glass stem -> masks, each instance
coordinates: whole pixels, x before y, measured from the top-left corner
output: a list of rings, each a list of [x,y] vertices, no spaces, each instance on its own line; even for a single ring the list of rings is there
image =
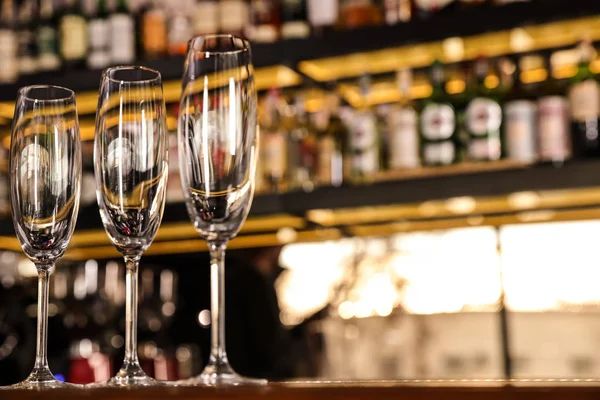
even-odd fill
[[[138,310],[138,273],[140,257],[138,256],[133,257],[129,256],[124,257],[126,268],[126,316],[125,339],[125,364],[134,365],[138,365],[137,342]]]
[[[225,253],[227,242],[210,242],[208,245],[211,258],[211,269],[210,273],[211,287],[211,345],[210,364],[219,365],[228,365],[225,343]]]
[[[49,277],[51,272],[54,267],[54,264],[45,264],[43,265],[37,265],[38,275],[38,295],[37,318],[37,331],[36,354],[36,358],[34,366],[34,370],[48,370],[47,347],[48,321],[48,307],[49,297],[48,293],[49,285]]]

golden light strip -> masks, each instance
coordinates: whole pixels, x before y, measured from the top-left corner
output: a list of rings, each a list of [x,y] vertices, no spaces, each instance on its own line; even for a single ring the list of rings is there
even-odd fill
[[[373,105],[398,102],[402,99],[399,91],[395,82],[391,81],[383,81],[372,84],[366,104]],[[358,85],[345,83],[338,86],[338,91],[340,95],[344,97],[349,104],[356,108],[364,105],[364,100]],[[432,88],[428,81],[422,76],[416,76],[413,85],[410,89],[409,97],[412,99],[421,99],[430,96]]]
[[[252,218],[248,219],[241,229],[241,233],[262,232],[274,231],[283,227],[287,227],[297,229],[302,229],[306,226],[303,218],[286,215],[273,215],[259,218]],[[189,221],[180,223],[166,224],[161,227],[157,235],[156,240],[170,240],[180,238],[196,238],[198,234]]]
[[[146,256],[151,255],[182,254],[189,253],[207,252],[207,247],[206,242],[200,239],[190,239],[188,240],[181,240],[161,242],[154,242],[145,253]],[[282,245],[290,242],[282,243],[275,233],[263,234],[240,236],[232,240],[228,245],[228,249],[238,249]],[[68,250],[64,257],[73,260],[83,260],[93,258],[97,259],[116,258],[122,256],[111,246],[100,246],[98,247],[76,248]],[[293,242],[298,243],[340,239],[342,236],[339,230],[335,229],[320,229],[318,230],[298,232]],[[4,238],[0,238],[0,247],[1,245]]]
[[[274,87],[285,87],[294,86],[300,84],[302,80],[301,76],[297,74],[289,68],[281,65],[255,69],[255,86],[257,90],[265,90]],[[77,110],[80,115],[95,114],[98,106],[98,91],[76,93]],[[171,103],[179,101],[181,90],[181,81],[175,80],[163,82],[163,96],[166,103]],[[0,122],[8,121],[12,120],[14,112],[14,102],[0,102]]]
[[[307,213],[307,219],[324,226],[351,226],[372,223],[387,223],[395,220],[404,223],[417,224],[422,223],[412,221],[427,219],[441,219],[459,216],[477,216],[502,213],[516,213],[544,209],[555,209],[592,206],[600,204],[600,188],[589,189],[540,192],[519,192],[501,197],[483,198],[461,197],[435,201],[428,201],[417,204],[364,207],[333,210],[323,209],[312,210]]]
[[[510,160],[502,160],[498,161],[483,163],[479,162],[466,162],[458,164],[440,167],[429,167],[401,170],[389,170],[380,172],[373,175],[373,182],[379,182],[405,180],[458,175],[517,169],[525,168],[531,165],[522,162],[518,162]]]
[[[579,210],[519,212],[511,215],[486,217],[477,215],[468,217],[427,221],[406,221],[374,225],[349,227],[349,231],[352,235],[364,237],[369,236],[386,236],[400,233],[439,230],[473,226],[501,226],[511,224],[523,224],[545,222],[558,222],[600,219],[600,208]],[[288,243],[314,242],[328,240],[337,240],[342,238],[340,231],[332,228],[298,232],[294,240],[282,243],[275,233],[241,236],[231,241],[229,249],[237,249],[280,245]],[[158,255],[206,252],[206,243],[200,239],[181,240],[154,242],[144,255]],[[70,248],[64,258],[75,260],[117,258],[121,256],[112,245],[94,247]],[[10,237],[0,237],[0,249],[19,252],[21,248],[16,238]]]
[[[241,234],[274,231],[282,227],[297,229],[303,229],[305,225],[304,219],[299,217],[283,214],[262,217],[253,217],[248,219],[241,229]],[[154,242],[169,241],[177,239],[195,239],[200,236],[193,227],[192,223],[187,221],[179,223],[166,223],[161,225]],[[111,244],[104,230],[98,229],[75,232],[71,241],[71,247],[100,246],[106,246]]]
[[[400,206],[388,206],[366,207],[342,210],[312,210],[308,215],[309,219],[326,227],[321,229],[296,232],[282,243],[282,236],[273,231],[283,228],[304,229],[305,224],[302,218],[286,215],[278,215],[249,219],[241,233],[253,232],[257,234],[242,235],[231,242],[231,248],[243,248],[275,245],[289,243],[339,239],[342,233],[333,226],[345,225],[351,234],[359,236],[380,236],[403,232],[422,231],[484,225],[500,226],[508,224],[595,219],[600,219],[600,207],[575,210],[560,210],[566,207],[586,207],[600,205],[600,188],[542,192],[521,192],[498,198],[458,198]],[[205,251],[205,244],[189,223],[164,224],[160,230],[155,241],[146,254],[172,254]],[[74,259],[119,257],[119,253],[114,248],[103,230],[77,231],[72,240],[66,257]],[[22,251],[18,241],[15,237],[0,237],[0,250]],[[511,213],[500,216],[489,216],[494,213]]]
[[[402,233],[425,231],[441,230],[477,226],[503,226],[511,224],[526,224],[546,222],[561,222],[600,219],[600,208],[593,209],[533,212],[524,212],[503,216],[474,216],[452,219],[444,219],[432,221],[417,221],[413,222],[407,221],[403,222],[382,224],[378,225],[355,226],[348,229],[352,235],[364,237],[373,236],[387,236]]]
[[[402,68],[418,68],[428,66],[436,59],[448,61],[472,60],[482,55],[493,57],[524,51],[532,51],[571,45],[585,37],[594,40],[600,40],[600,17],[595,16],[507,30],[462,38],[464,52],[458,60],[454,54],[451,60],[444,48],[444,41],[413,45],[408,45],[395,48],[301,62],[298,67],[303,73],[318,81],[327,81],[358,76],[364,73],[378,74],[392,72]],[[523,41],[517,39],[527,37],[527,45],[523,47]]]

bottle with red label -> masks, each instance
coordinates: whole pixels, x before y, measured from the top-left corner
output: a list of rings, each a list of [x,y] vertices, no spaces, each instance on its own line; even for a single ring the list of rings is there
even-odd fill
[[[276,41],[280,38],[281,22],[281,6],[279,2],[274,0],[251,0],[249,12],[250,18],[249,24],[246,28],[245,34],[251,41],[259,43],[271,43]]]
[[[450,97],[446,91],[444,66],[441,62],[435,61],[431,68],[431,78],[432,92],[429,98],[425,100],[425,104],[421,113],[420,124],[420,133],[421,161],[424,166],[436,166],[449,165],[459,161],[460,149],[456,120],[455,110],[451,103]]]
[[[501,63],[501,82],[505,92],[503,108],[504,119],[503,128],[504,135],[503,140],[507,158],[518,162],[531,163],[537,161],[538,154],[537,139],[537,107],[533,96],[538,93],[531,90],[531,85],[524,85],[520,78],[521,72],[526,65],[521,58],[518,62],[514,63],[505,59]]]
[[[490,64],[488,59],[484,58],[480,58],[475,61],[474,72],[476,81],[475,94],[474,98],[468,104],[466,111],[464,124],[468,134],[467,153],[469,160],[474,161],[490,161],[499,160],[502,154],[501,147],[501,138],[502,110],[494,90],[490,88],[486,85],[486,78],[488,77]]]
[[[550,163],[556,166],[559,166],[572,157],[572,143],[569,122],[569,103],[565,95],[566,88],[557,80],[553,78],[551,71],[554,71],[553,59],[550,57],[548,78],[544,84],[543,91],[544,95],[538,99],[537,104],[538,113],[537,116],[537,136],[539,161],[543,163]]]

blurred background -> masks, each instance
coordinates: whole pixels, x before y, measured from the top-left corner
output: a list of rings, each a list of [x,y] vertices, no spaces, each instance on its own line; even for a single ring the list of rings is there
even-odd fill
[[[36,270],[22,253],[11,224],[6,166],[11,122],[18,87],[30,84],[57,84],[76,90],[84,150],[84,175],[80,215],[69,250],[53,274],[51,288],[49,351],[51,369],[62,379],[83,384],[108,379],[121,365],[124,337],[124,265],[103,230],[96,205],[91,146],[101,69],[113,65],[136,63],[161,70],[168,107],[171,151],[168,202],[160,232],[141,262],[139,351],[145,371],[158,379],[179,379],[197,375],[208,360],[210,332],[209,261],[205,246],[187,218],[179,180],[176,133],[180,84],[187,41],[192,35],[219,32],[242,34],[253,43],[261,138],[255,198],[248,222],[230,246],[227,263],[227,336],[230,361],[239,373],[276,380],[304,378],[358,379],[585,378],[600,375],[600,269],[596,260],[600,230],[600,57],[600,2],[579,0],[21,0],[1,0],[0,23],[0,385],[18,382],[30,371],[35,348]]]

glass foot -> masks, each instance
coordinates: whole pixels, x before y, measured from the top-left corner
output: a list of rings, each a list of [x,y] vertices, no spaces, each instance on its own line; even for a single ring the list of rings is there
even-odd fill
[[[122,387],[137,387],[160,386],[162,385],[162,383],[146,375],[146,374],[138,364],[133,364],[125,363],[116,375],[106,382],[103,382],[86,385],[86,388]]]
[[[209,364],[205,368],[201,375],[197,377],[189,379],[180,383],[183,386],[209,386],[216,387],[239,386],[263,386],[267,384],[267,380],[263,379],[249,378],[241,376],[234,371],[228,364],[216,365]]]
[[[26,380],[24,381],[10,386],[0,387],[0,390],[35,390],[68,389],[80,389],[84,386],[58,381],[49,370],[41,368],[43,369],[34,369]]]

